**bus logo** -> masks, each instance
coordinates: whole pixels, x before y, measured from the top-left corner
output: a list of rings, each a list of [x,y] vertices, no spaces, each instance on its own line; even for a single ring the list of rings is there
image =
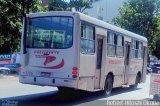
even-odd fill
[[[52,69],[58,69],[63,67],[64,65],[64,59],[62,59],[60,63],[54,66],[47,66],[47,64],[55,61],[56,59],[56,57],[54,56],[46,56],[43,58],[46,58],[44,62],[44,66],[32,66],[35,67],[41,68]]]
[[[49,63],[54,61],[56,58],[57,57],[51,56],[47,56],[45,61],[44,64],[45,66]]]

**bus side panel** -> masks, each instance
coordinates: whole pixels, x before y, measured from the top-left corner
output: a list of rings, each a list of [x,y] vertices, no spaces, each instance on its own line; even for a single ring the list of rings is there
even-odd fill
[[[79,41],[79,48],[78,46],[79,50],[79,76],[78,85],[78,89],[86,90],[89,91],[93,91],[94,89],[94,80],[96,65],[96,55],[94,54],[81,53],[81,44],[80,46],[81,42],[80,44],[81,38],[81,30],[79,30],[79,39],[78,37]],[[80,28],[78,29],[81,29],[81,25],[79,25]]]
[[[91,65],[88,63],[92,63],[90,62],[91,60],[89,59],[92,59],[92,61],[96,61],[95,60],[91,58],[93,57],[88,58],[88,56],[84,54],[81,54],[81,44],[80,46],[81,42],[81,26],[80,15],[78,14],[76,16],[77,18],[76,19],[78,23],[75,25],[75,29],[77,33],[76,35],[78,35],[76,41],[77,46],[77,50],[76,52],[78,55],[77,59],[79,72],[77,83],[77,89],[85,90],[89,91],[93,91],[94,78],[90,76],[90,72],[93,72],[91,71],[89,70],[93,70],[93,66],[89,66]]]
[[[94,77],[89,76],[87,77],[80,77],[78,81],[78,89],[89,91],[94,91]]]
[[[80,53],[80,63],[79,74],[78,89],[93,91],[94,89],[94,77],[95,71],[96,57],[95,55],[91,55],[83,54]]]
[[[113,87],[118,87],[122,86],[123,82],[124,67],[124,58],[111,57],[107,57],[107,62],[105,75],[107,76],[109,72],[113,73],[114,77],[114,80]]]
[[[129,84],[128,82],[129,85],[135,84],[136,77],[138,72],[140,72],[142,77],[142,73],[143,60],[141,59],[137,59],[133,58],[132,57],[131,61],[130,65],[131,63],[129,73],[128,72],[129,77],[129,82],[128,80]]]

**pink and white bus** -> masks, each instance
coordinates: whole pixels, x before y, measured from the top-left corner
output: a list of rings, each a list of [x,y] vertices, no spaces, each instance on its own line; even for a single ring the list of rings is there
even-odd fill
[[[124,87],[129,86],[133,88],[137,87],[138,83],[144,82],[146,74],[147,50],[147,40],[146,38],[115,26],[78,12],[60,11],[55,12],[37,13],[27,14],[23,21],[23,31],[21,43],[21,60],[22,70],[19,77],[19,82],[26,84],[31,84],[43,86],[51,86],[58,87],[59,90],[74,89],[89,91],[98,91],[103,90],[106,95],[110,95],[112,88],[119,87]]]

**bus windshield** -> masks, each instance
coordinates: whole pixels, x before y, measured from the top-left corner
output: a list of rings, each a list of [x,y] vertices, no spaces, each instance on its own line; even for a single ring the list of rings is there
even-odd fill
[[[27,32],[26,36],[27,40],[26,44],[27,48],[46,48],[61,49],[70,48],[72,46],[73,42],[73,18],[71,17],[61,17],[55,16],[57,17],[43,17],[29,18],[27,22]]]

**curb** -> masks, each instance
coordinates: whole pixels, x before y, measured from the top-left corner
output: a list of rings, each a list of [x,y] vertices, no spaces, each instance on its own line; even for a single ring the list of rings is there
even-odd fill
[[[0,79],[18,79],[18,75],[1,75],[0,73]]]

